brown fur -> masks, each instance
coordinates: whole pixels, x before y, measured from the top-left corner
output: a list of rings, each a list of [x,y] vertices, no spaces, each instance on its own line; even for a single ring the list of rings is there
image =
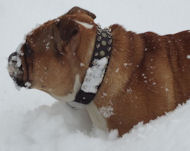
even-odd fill
[[[128,131],[136,124],[141,121],[147,122],[157,117],[162,115],[166,112],[173,110],[178,104],[186,101],[190,96],[190,60],[186,58],[190,51],[190,32],[186,31],[172,35],[160,36],[154,33],[149,32],[141,34],[125,31],[120,25],[112,25],[113,43],[113,47],[112,56],[106,76],[98,94],[96,97],[95,102],[98,107],[107,106],[113,106],[114,111],[114,115],[108,119],[108,125],[110,129],[119,129],[120,136],[121,135]],[[103,92],[106,92],[109,96],[101,98]],[[115,71],[119,69],[119,72]]]
[[[126,133],[136,124],[141,121],[146,122],[164,114],[164,113],[175,109],[178,104],[186,101],[190,96],[190,59],[186,59],[190,52],[190,32],[186,31],[171,35],[161,36],[151,32],[139,34],[126,30],[119,25],[113,25],[109,27],[112,29],[113,42],[112,53],[109,65],[102,84],[94,100],[97,108],[112,106],[114,115],[106,119],[109,129],[118,129],[120,135]],[[96,33],[96,25],[93,20],[95,15],[85,10],[75,7],[66,14],[62,16],[57,20],[50,21],[35,30],[26,38],[26,42],[33,51],[33,55],[27,58],[29,62],[26,66],[29,66],[29,77],[32,84],[32,88],[40,89],[54,96],[64,96],[71,92],[73,88],[75,75],[80,74],[80,81],[82,82],[88,66],[93,51]],[[94,25],[93,29],[87,29],[73,21],[76,19]],[[45,46],[49,41],[49,46],[48,51]],[[23,69],[26,62],[22,58]],[[85,66],[80,66],[81,61]],[[26,71],[24,75],[26,81]],[[53,39],[49,38],[53,35]],[[104,93],[108,94],[105,97]]]

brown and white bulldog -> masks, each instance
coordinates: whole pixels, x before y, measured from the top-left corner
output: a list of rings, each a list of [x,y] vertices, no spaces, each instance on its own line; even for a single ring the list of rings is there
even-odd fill
[[[177,105],[186,101],[190,96],[190,31],[184,31],[176,34],[163,36],[150,32],[139,34],[130,31],[126,31],[122,26],[115,24],[109,27],[111,31],[112,39],[112,43],[110,60],[100,86],[91,103],[85,105],[88,112],[94,125],[104,130],[118,129],[120,135],[126,133],[137,123],[143,121],[145,123],[162,115],[167,112],[175,109]],[[38,89],[46,92],[57,99],[72,103],[75,98],[83,83],[93,54],[97,37],[97,25],[94,21],[96,16],[92,13],[86,10],[75,7],[64,15],[56,19],[47,22],[29,33],[26,37],[26,41],[21,47],[19,51],[15,52],[9,56],[9,63],[8,67],[10,75],[19,86],[28,87]]]

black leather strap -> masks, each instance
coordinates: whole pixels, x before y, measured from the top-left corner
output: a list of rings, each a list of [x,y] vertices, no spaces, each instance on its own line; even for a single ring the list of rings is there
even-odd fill
[[[107,67],[109,63],[109,59],[111,55],[112,45],[112,39],[111,30],[107,28],[103,29],[102,30],[100,26],[97,26],[97,32],[95,45],[93,54],[90,62],[89,67],[87,71],[82,85],[80,89],[75,98],[74,102],[76,102],[84,104],[88,104],[93,100],[95,96],[97,91],[101,85],[102,81],[106,71]],[[89,82],[95,81],[97,81],[92,78],[97,78],[98,75],[100,78],[95,86],[97,88],[92,88],[93,90],[88,89],[88,87],[87,86],[91,83]],[[102,70],[100,71],[94,72],[97,70]],[[89,75],[93,73],[95,75]],[[103,62],[103,66],[101,65]]]

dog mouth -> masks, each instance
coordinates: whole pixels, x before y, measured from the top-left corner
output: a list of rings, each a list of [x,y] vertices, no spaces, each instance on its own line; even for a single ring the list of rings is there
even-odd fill
[[[29,78],[29,65],[27,61],[27,55],[25,53],[26,49],[26,47],[25,43],[20,50],[12,53],[9,57],[8,60],[8,71],[10,76],[13,80],[17,86],[22,87],[31,88],[31,84]]]

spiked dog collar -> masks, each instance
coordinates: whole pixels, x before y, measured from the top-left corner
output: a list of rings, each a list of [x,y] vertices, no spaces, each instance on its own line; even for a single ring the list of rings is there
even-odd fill
[[[112,48],[112,39],[111,30],[108,28],[103,29],[99,26],[97,26],[97,31],[96,40],[94,48],[94,51],[88,68],[83,82],[81,87],[76,96],[74,102],[80,103],[83,104],[89,104],[94,98],[97,92],[100,87],[107,69],[107,65],[108,66]]]

